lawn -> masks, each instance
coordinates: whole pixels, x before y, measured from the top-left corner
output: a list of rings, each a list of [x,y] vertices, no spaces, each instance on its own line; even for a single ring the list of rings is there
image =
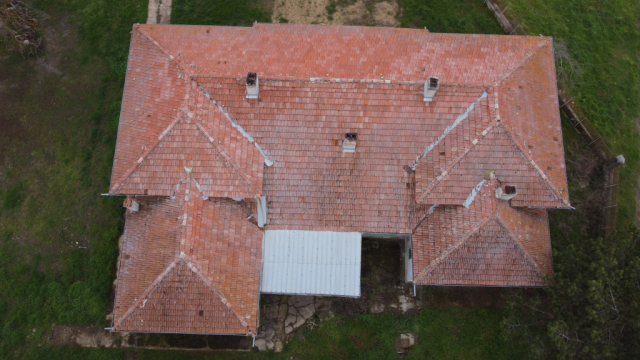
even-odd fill
[[[502,10],[506,5],[514,21],[529,34],[553,36],[556,49],[565,49],[570,58],[557,61],[557,72],[579,108],[603,136],[610,149],[616,154],[623,154],[627,161],[621,172],[617,228],[623,229],[636,223],[636,197],[640,172],[640,139],[638,132],[640,70],[638,56],[640,52],[640,30],[638,26],[640,7],[637,0],[617,0],[609,1],[587,0],[499,0]],[[567,60],[575,64],[572,68]]]
[[[480,359],[521,358],[519,345],[505,342],[500,335],[501,309],[425,309],[417,318],[394,315],[342,315],[287,345],[283,354],[220,353],[214,354],[96,349],[52,348],[46,344],[45,337],[55,323],[108,325],[104,317],[110,310],[111,284],[113,280],[118,238],[122,230],[122,199],[99,196],[108,191],[132,24],[147,20],[147,2],[143,0],[33,0],[46,42],[45,51],[37,58],[26,59],[0,48],[0,224],[0,358],[69,359],[124,359],[134,353],[139,359],[224,358],[395,358],[393,340],[402,331],[416,331],[420,340],[409,357],[418,358],[465,358]],[[618,212],[626,218],[634,216],[635,180],[637,173],[637,136],[633,121],[637,115],[637,88],[628,85],[632,79],[637,84],[637,69],[631,69],[625,57],[637,53],[637,48],[622,41],[602,50],[613,57],[598,56],[597,61],[608,61],[612,68],[609,75],[587,75],[593,64],[585,61],[583,81],[604,81],[602,94],[588,86],[580,89],[580,105],[609,140],[611,147],[627,156],[628,164],[623,175],[625,190],[621,194],[627,210]],[[402,26],[426,28],[436,32],[483,33],[500,34],[501,29],[482,1],[429,1],[403,0]],[[255,21],[270,21],[270,10],[256,0],[174,0],[171,22],[187,24],[249,25]],[[620,13],[621,20],[614,16],[610,20],[627,26],[630,15]],[[572,39],[568,49],[579,52],[581,42]],[[598,45],[605,46],[610,34],[598,37]],[[621,100],[625,90],[634,100]],[[630,77],[620,76],[623,70],[629,70]],[[523,17],[529,7],[521,3]],[[534,20],[525,28],[535,30]],[[598,94],[613,103],[604,103]]]

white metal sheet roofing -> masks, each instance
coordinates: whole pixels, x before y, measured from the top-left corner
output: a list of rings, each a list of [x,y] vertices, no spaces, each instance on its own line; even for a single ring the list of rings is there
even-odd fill
[[[263,243],[262,269],[260,283],[260,292],[267,293],[309,295],[328,295],[354,297],[360,297],[361,247],[361,233],[355,232],[342,232],[287,230],[266,230]]]

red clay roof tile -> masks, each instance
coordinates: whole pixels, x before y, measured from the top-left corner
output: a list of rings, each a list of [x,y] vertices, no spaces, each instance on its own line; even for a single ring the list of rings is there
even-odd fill
[[[551,41],[548,37],[513,37],[482,35],[435,34],[419,30],[362,27],[256,24],[253,28],[134,25],[112,180],[111,193],[172,196],[176,198],[137,198],[143,204],[141,213],[127,215],[114,318],[117,327],[150,331],[226,333],[255,332],[262,232],[247,216],[253,213],[255,202],[238,203],[222,198],[267,195],[269,228],[280,229],[413,233],[415,279],[422,284],[542,286],[541,274],[552,273],[547,212],[523,207],[569,207]],[[495,180],[486,181],[468,209],[460,206],[488,170],[494,170],[499,180],[518,185],[518,195],[508,203],[494,198]],[[248,72],[257,72],[260,80],[260,99],[246,99],[244,78]],[[423,83],[429,75],[440,78],[440,89],[432,102],[423,102]],[[176,279],[199,295],[190,302],[163,303],[164,299],[176,299],[181,290]],[[346,133],[358,133],[356,153],[342,153],[342,142]]]

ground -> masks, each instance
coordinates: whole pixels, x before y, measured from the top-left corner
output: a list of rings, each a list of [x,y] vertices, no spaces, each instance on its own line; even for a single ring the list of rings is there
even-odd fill
[[[263,299],[262,306],[282,303],[285,316],[282,322],[283,352],[279,354],[185,352],[130,349],[126,347],[246,348],[246,337],[222,344],[215,338],[146,335],[106,338],[103,328],[111,324],[105,318],[110,311],[118,240],[122,227],[121,199],[98,196],[108,190],[131,26],[135,22],[146,23],[149,3],[144,0],[33,0],[46,45],[39,57],[26,58],[0,49],[0,358],[64,359],[311,358],[388,358],[397,356],[399,334],[414,333],[416,344],[406,356],[417,358],[522,358],[523,345],[503,341],[500,326],[504,304],[499,288],[423,288],[415,299],[396,273],[401,249],[388,242],[365,248],[362,299],[313,299],[313,316],[305,299]],[[582,75],[574,86],[579,104],[606,138],[610,147],[628,157],[621,181],[621,208],[618,224],[624,226],[636,219],[635,202],[638,186],[638,54],[640,50],[637,0],[621,0],[614,5],[600,2],[529,1],[505,0],[500,5],[512,9],[530,34],[553,35],[556,42],[565,41],[568,53],[582,65]],[[482,0],[308,1],[235,0],[172,0],[171,23],[249,25],[255,21],[307,22],[428,28],[431,32],[499,33],[503,32]],[[601,220],[596,210],[601,202],[602,167],[569,124],[562,120],[571,200],[577,211],[553,211],[550,218],[554,248],[595,233]],[[382,249],[399,255],[390,259],[375,254]],[[79,344],[105,346],[93,349],[59,345]],[[415,305],[404,313],[400,303]]]

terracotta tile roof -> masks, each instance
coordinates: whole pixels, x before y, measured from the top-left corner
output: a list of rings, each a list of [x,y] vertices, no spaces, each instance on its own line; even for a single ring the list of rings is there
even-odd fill
[[[134,25],[110,194],[156,195],[138,198],[143,205],[140,214],[128,214],[116,302],[114,329],[148,331],[228,333],[255,332],[262,234],[252,218],[256,198],[267,195],[268,229],[409,233],[413,234],[415,280],[421,284],[542,286],[542,274],[552,273],[547,208],[569,208],[551,38],[545,37],[513,37],[484,35],[434,34],[421,30],[361,27],[255,24],[252,28],[200,26]],[[495,199],[493,192],[499,183],[484,177],[492,169],[500,182],[517,186],[518,195],[508,202]],[[437,76],[441,85],[432,102],[423,101],[423,86],[427,76]],[[259,99],[246,99],[246,73],[258,72]],[[358,133],[355,153],[341,152],[345,133]],[[228,197],[248,199],[238,204]],[[192,298],[182,301],[185,290]]]
[[[513,208],[506,202],[495,198],[494,189],[500,184],[495,180],[487,180],[481,187],[469,209],[461,206],[439,206],[419,224],[412,236],[414,280],[417,284],[506,286],[541,286],[545,284],[542,278],[545,274],[552,274],[550,237],[546,210],[524,209]]]
[[[468,196],[471,188],[481,181],[489,171],[494,171],[498,179],[504,184],[517,186],[518,195],[512,200],[511,206],[550,207],[561,207],[565,206],[550,186],[520,150],[509,135],[500,124],[496,123],[485,128],[486,135],[480,137],[476,145],[470,142],[469,152],[463,152],[447,166],[445,176],[442,171],[435,172],[425,164],[433,165],[436,161],[425,161],[423,166],[416,166],[416,186],[426,184],[428,186],[421,186],[423,192],[416,192],[418,201],[433,204],[462,205]]]
[[[234,334],[256,333],[262,231],[256,225],[247,220],[247,215],[240,204],[230,199],[217,198],[204,201],[193,180],[188,174],[174,198],[148,197],[135,198],[141,205],[140,213],[127,214],[114,311],[114,331],[144,331],[182,333]]]

